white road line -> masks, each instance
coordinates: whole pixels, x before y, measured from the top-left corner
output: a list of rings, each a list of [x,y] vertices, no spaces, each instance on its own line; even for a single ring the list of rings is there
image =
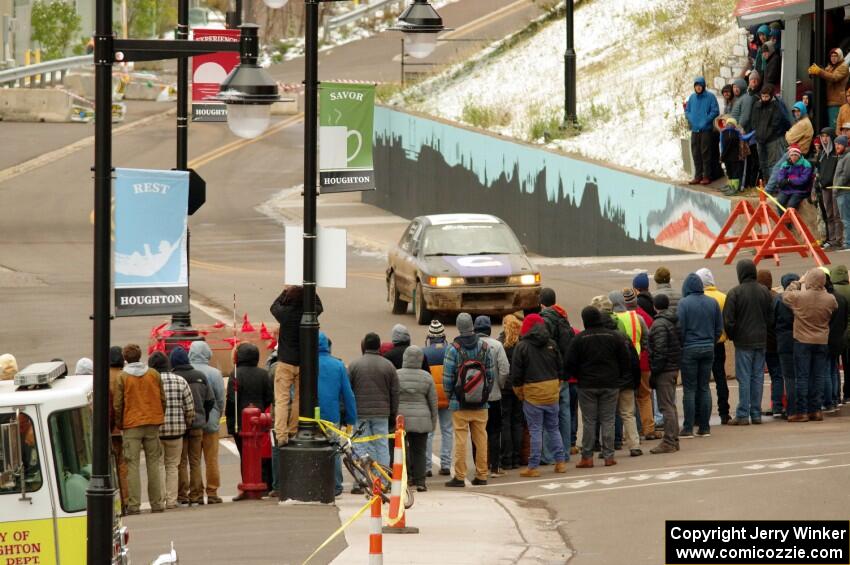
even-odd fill
[[[583,491],[567,492],[534,495],[526,498],[530,499],[534,499],[577,494],[581,494],[603,492],[657,486],[668,486],[672,484],[679,484],[704,481],[727,479],[744,478],[754,476],[760,476],[807,471],[815,471],[850,467],[850,463],[820,467],[813,467],[772,471],[757,473],[748,473],[724,476],[705,477],[690,479],[684,479],[671,482],[662,482],[634,484]]]
[[[239,458],[239,453],[234,441],[228,438],[223,438],[225,439],[220,439],[220,445],[227,449],[230,453]]]
[[[791,456],[752,460],[712,463],[705,462],[691,465],[659,467],[646,469],[638,469],[625,471],[600,473],[596,474],[588,473],[583,475],[564,477],[560,479],[556,478],[546,478],[500,483],[493,483],[481,488],[521,485],[550,482],[553,480],[574,480],[578,478],[594,478],[598,476],[613,475],[626,475],[634,473],[667,472],[677,470],[682,470],[703,468],[708,466],[721,467],[719,466],[742,465],[749,463],[753,463],[783,461],[795,459],[801,459],[815,457],[822,457],[850,455],[850,451],[845,451],[841,452],[836,452],[795,456]]]

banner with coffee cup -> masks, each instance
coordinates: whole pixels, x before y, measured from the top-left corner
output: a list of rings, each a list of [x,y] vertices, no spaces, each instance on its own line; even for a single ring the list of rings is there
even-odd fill
[[[374,84],[340,83],[321,83],[320,88],[319,152],[320,189],[321,193],[330,193],[375,190],[373,159],[372,155],[374,100]]]

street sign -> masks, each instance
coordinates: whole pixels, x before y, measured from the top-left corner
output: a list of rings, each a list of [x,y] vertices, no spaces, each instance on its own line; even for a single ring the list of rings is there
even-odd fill
[[[347,244],[346,229],[324,228],[319,226],[317,231],[316,256],[316,279],[318,287],[331,288],[346,288]],[[291,285],[303,285],[303,227],[299,226],[285,226],[285,263],[284,284]]]
[[[375,190],[374,168],[372,156],[373,144],[374,84],[330,83],[321,83],[320,90],[319,166],[320,174],[320,190],[321,194],[340,192]]]
[[[226,122],[227,118],[226,104],[212,100],[219,92],[219,87],[221,83],[239,62],[239,52],[219,52],[192,57],[192,121],[207,122]],[[193,29],[193,39],[199,41],[218,41],[239,42],[240,33],[238,29]]]

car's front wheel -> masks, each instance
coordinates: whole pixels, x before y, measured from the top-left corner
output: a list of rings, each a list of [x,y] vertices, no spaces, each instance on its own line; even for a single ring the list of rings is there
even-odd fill
[[[391,305],[392,313],[395,314],[406,314],[408,307],[408,302],[401,299],[400,294],[397,287],[394,273],[389,277],[388,286],[388,299]]]
[[[427,325],[431,323],[432,317],[432,313],[427,309],[421,283],[417,282],[414,294],[414,313],[416,320],[419,325]]]

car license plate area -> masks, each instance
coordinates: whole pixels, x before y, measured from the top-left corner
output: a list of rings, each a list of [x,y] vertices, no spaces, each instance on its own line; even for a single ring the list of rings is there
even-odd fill
[[[494,303],[500,305],[506,303],[510,304],[514,301],[511,293],[497,292],[487,292],[485,293],[464,293],[462,296],[462,302],[464,306],[469,305],[479,305],[483,303]]]

